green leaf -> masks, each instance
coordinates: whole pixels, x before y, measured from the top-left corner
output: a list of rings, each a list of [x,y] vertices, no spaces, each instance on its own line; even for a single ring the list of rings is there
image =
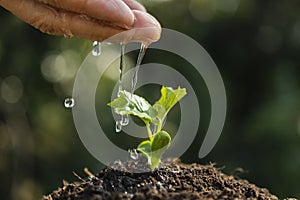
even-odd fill
[[[146,123],[153,121],[153,118],[157,115],[157,111],[143,98],[131,93],[124,90],[125,91],[121,91],[119,97],[115,99],[110,103],[108,105],[114,108],[114,112],[121,115],[129,114],[134,115],[140,118]]]
[[[157,168],[159,165],[161,156],[169,146],[170,144],[171,138],[169,134],[167,132],[163,131],[160,131],[155,134],[154,134],[153,138],[151,142],[151,161],[150,165],[152,169]]]
[[[179,88],[175,90],[170,87],[165,87],[164,85],[161,89],[161,97],[153,106],[153,107],[157,112],[157,117],[161,125],[164,119],[167,115],[171,108],[175,106],[174,105],[186,95],[186,90],[187,89],[178,87]]]
[[[148,159],[151,158],[151,142],[148,140],[141,142],[137,148],[137,150],[147,157]]]
[[[160,159],[163,154],[168,147],[169,147],[171,139],[170,135],[166,132],[164,131],[160,131],[155,134],[154,135],[152,140],[146,140],[140,143],[137,149],[140,152],[148,158],[149,166],[150,164],[151,169],[154,169],[158,167],[161,160]]]

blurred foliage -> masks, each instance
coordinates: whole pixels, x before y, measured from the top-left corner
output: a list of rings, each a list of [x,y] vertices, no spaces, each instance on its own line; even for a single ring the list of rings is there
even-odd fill
[[[165,0],[144,0],[143,2],[151,13],[159,19],[163,27],[174,29],[190,36],[199,42],[209,53],[217,64],[225,82],[228,100],[228,111],[225,127],[219,141],[213,151],[203,161],[196,157],[209,122],[210,112],[209,108],[210,104],[207,89],[201,77],[196,75],[191,66],[183,60],[173,55],[165,55],[160,52],[148,51],[144,63],[151,62],[163,63],[173,67],[189,79],[200,100],[201,118],[199,134],[193,144],[181,159],[186,163],[194,162],[205,163],[210,161],[215,162],[220,166],[226,166],[225,170],[229,173],[238,167],[243,167],[248,173],[238,175],[266,188],[280,197],[300,197],[300,65],[300,15],[300,2],[296,0],[279,1],[263,0],[183,0],[179,1]],[[77,39],[68,39],[45,35],[19,20],[4,9],[0,8],[0,17],[2,24],[0,35],[0,191],[1,199],[37,199],[61,185],[61,180],[75,181],[72,170],[83,175],[82,168],[89,167],[93,172],[101,169],[102,165],[87,152],[77,135],[70,110],[63,107],[63,100],[71,95],[74,78],[77,70],[91,48],[91,42]],[[116,66],[108,69],[102,81],[108,86],[97,91],[96,102],[103,105],[110,101],[110,95],[119,75]],[[99,118],[100,123],[106,127],[107,132],[114,132],[114,124],[109,107],[101,106],[96,109],[106,118]],[[160,87],[148,85],[138,90],[138,93],[153,101],[157,99]],[[110,138],[117,144],[127,148],[135,145],[124,135],[111,134]],[[180,111],[177,106],[171,114],[172,121],[166,127],[176,131]],[[131,67],[135,59],[126,58]],[[147,93],[152,89],[158,93]],[[130,57],[135,58],[136,54]]]

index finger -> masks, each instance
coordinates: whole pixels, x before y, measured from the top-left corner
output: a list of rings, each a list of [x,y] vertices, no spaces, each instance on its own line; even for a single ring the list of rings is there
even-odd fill
[[[126,3],[128,3],[130,6],[142,8],[138,4],[128,0],[125,1],[121,0],[35,0],[35,1],[57,8],[63,9],[63,10],[86,15],[93,18],[104,21],[110,22],[124,28],[128,28],[132,26],[134,22],[134,14]]]

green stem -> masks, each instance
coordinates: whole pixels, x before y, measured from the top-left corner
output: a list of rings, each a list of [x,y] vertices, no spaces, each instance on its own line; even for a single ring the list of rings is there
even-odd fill
[[[165,119],[166,115],[166,113],[160,121],[159,119],[159,123],[157,127],[157,132],[161,131],[164,119]]]
[[[150,140],[151,142],[152,140],[152,136],[153,138],[152,133],[150,127],[150,123],[146,123],[146,125],[148,136]]]
[[[160,131],[162,127],[161,128],[162,124],[163,123],[159,123],[157,127],[157,132],[159,132]]]

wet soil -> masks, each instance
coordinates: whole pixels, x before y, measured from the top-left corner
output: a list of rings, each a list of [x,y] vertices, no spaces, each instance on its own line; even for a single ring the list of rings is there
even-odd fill
[[[61,199],[81,200],[122,199],[130,199],[134,200],[145,199],[163,200],[170,199],[186,200],[199,199],[249,199],[274,200],[279,198],[269,193],[267,189],[261,188],[247,181],[231,175],[227,175],[223,173],[212,164],[207,165],[191,164],[184,164],[179,161],[151,172],[141,173],[133,173],[131,169],[135,169],[141,166],[137,166],[137,162],[131,161],[123,163],[119,161],[106,168],[94,175],[86,170],[86,172],[89,176],[83,179],[78,177],[80,181],[72,183],[63,182],[63,186],[54,191],[50,194],[43,197],[43,200],[63,200]]]

